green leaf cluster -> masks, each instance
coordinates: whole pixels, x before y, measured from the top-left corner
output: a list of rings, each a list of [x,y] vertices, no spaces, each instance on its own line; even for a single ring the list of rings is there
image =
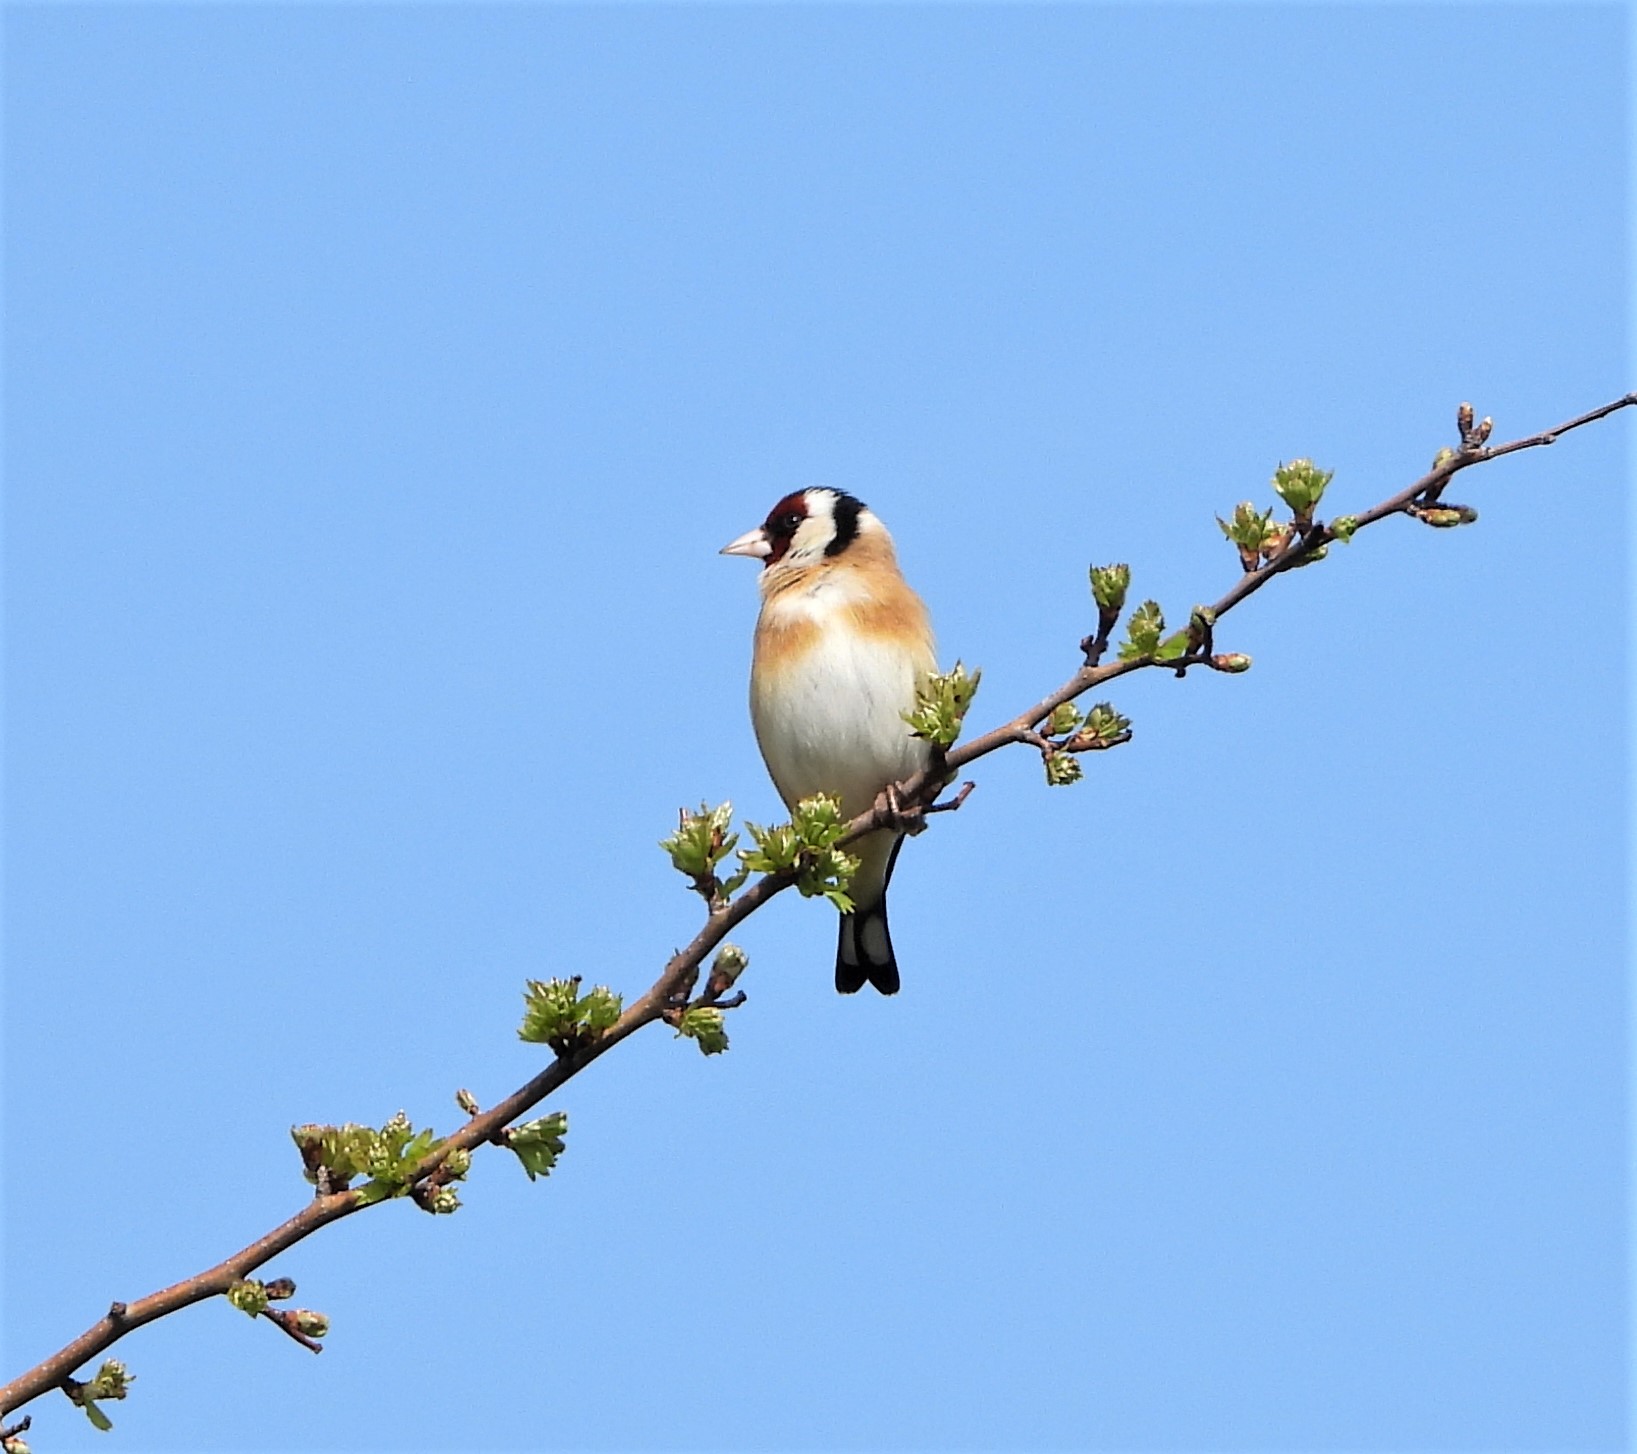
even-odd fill
[[[1314,508],[1322,497],[1335,472],[1318,469],[1311,459],[1299,458],[1277,467],[1272,480],[1274,490],[1291,510],[1297,522],[1305,524],[1311,520]]]
[[[732,803],[726,802],[713,809],[702,803],[698,812],[680,811],[677,831],[660,841],[678,871],[691,879],[700,879],[714,874],[715,868],[737,844],[738,836],[729,831],[732,817]]]
[[[270,1300],[265,1284],[253,1279],[239,1279],[230,1286],[225,1295],[230,1304],[253,1318],[258,1316],[270,1306]]]
[[[1071,733],[1081,724],[1081,715],[1072,702],[1064,702],[1055,707],[1045,723],[1048,734],[1055,736],[1061,736]]]
[[[697,1043],[702,1053],[707,1056],[726,1052],[729,1044],[724,1015],[719,1008],[700,1006],[686,1010],[677,1023],[677,1036],[693,1039]]]
[[[1132,613],[1127,622],[1127,638],[1118,649],[1118,657],[1128,660],[1151,656],[1158,648],[1165,629],[1165,622],[1161,607],[1154,600],[1146,600]]]
[[[847,889],[858,866],[858,858],[835,846],[847,829],[838,798],[822,794],[799,801],[790,823],[766,827],[747,822],[746,828],[756,845],[754,849],[740,851],[739,855],[747,871],[769,873],[795,870],[797,890],[806,897],[824,896],[845,913],[853,908]]]
[[[1259,513],[1252,502],[1246,501],[1236,506],[1231,519],[1223,520],[1219,515],[1216,520],[1227,539],[1237,547],[1243,567],[1248,571],[1256,570],[1260,560],[1276,551],[1286,538],[1284,525],[1273,522],[1273,506]]]
[[[595,986],[584,995],[580,994],[581,976],[529,981],[525,988],[525,1013],[518,1031],[519,1038],[527,1042],[548,1044],[559,1057],[590,1043],[617,1023],[623,1008],[622,997],[605,986]]]
[[[429,1127],[417,1132],[401,1110],[379,1129],[352,1123],[339,1126],[310,1124],[293,1127],[290,1133],[302,1155],[306,1179],[318,1185],[322,1173],[331,1191],[346,1188],[353,1179],[365,1175],[369,1180],[357,1190],[365,1205],[407,1192],[417,1165],[442,1143]]]
[[[958,660],[950,672],[929,674],[917,687],[915,709],[902,715],[914,734],[946,750],[959,738],[963,722],[981,679],[981,670],[968,672]]]
[[[1083,770],[1078,758],[1066,751],[1047,753],[1044,757],[1044,767],[1047,784],[1051,786],[1062,786],[1072,784],[1081,780],[1083,776]]]
[[[1121,563],[1105,566],[1093,566],[1089,569],[1092,594],[1100,612],[1115,616],[1123,609],[1131,578],[1130,565]]]
[[[1112,745],[1115,739],[1130,732],[1131,720],[1118,712],[1107,702],[1094,705],[1087,714],[1078,739],[1090,747],[1103,747]]]
[[[558,1112],[508,1129],[504,1136],[505,1143],[517,1156],[530,1180],[549,1174],[564,1151],[568,1119],[566,1112]]]
[[[71,1399],[83,1409],[91,1423],[100,1431],[106,1432],[112,1429],[112,1422],[96,1405],[103,1400],[122,1400],[127,1397],[128,1389],[134,1378],[119,1360],[109,1359],[102,1364],[93,1378],[87,1382],[65,1384]]]
[[[1118,656],[1125,660],[1149,658],[1159,661],[1170,661],[1184,655],[1190,645],[1186,629],[1165,637],[1165,620],[1160,606],[1154,600],[1146,600],[1132,613],[1127,622],[1127,640],[1118,648]]]

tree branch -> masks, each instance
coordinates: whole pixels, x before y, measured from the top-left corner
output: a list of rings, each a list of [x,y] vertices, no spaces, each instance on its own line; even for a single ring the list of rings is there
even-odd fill
[[[1336,522],[1296,521],[1273,556],[1244,574],[1206,613],[1194,613],[1206,622],[1201,640],[1180,657],[1128,656],[1100,665],[1114,620],[1104,611],[1096,634],[1081,641],[1085,663],[1058,688],[1010,720],[946,753],[935,752],[933,762],[848,823],[842,846],[880,828],[919,825],[927,813],[957,809],[973,787],[968,782],[953,799],[939,803],[939,794],[962,768],[1006,746],[1029,743],[1045,751],[1082,750],[1052,743],[1039,729],[1058,707],[1118,678],[1154,666],[1181,673],[1199,664],[1235,671],[1209,655],[1210,626],[1279,575],[1310,562],[1325,545],[1391,516],[1440,508],[1443,487],[1461,470],[1523,450],[1550,445],[1563,435],[1637,403],[1637,393],[1631,393],[1546,431],[1495,446],[1488,446],[1489,420],[1474,427],[1468,405],[1459,411],[1460,449],[1443,451],[1434,467],[1408,487],[1354,518],[1343,535]],[[795,869],[765,874],[731,900],[713,899],[704,923],[686,947],[673,955],[651,987],[623,1011],[615,1024],[588,1043],[574,1045],[517,1090],[486,1111],[477,1112],[415,1166],[409,1187],[424,1186],[454,1150],[473,1151],[489,1141],[505,1145],[505,1128],[623,1040],[684,1004],[708,955],[724,941],[729,932],[796,881]],[[74,1372],[134,1329],[219,1294],[323,1227],[377,1202],[356,1188],[319,1194],[293,1217],[215,1266],[131,1303],[114,1303],[107,1314],[71,1342],[0,1389],[0,1416],[70,1382]],[[288,1334],[316,1351],[320,1344],[297,1329],[289,1314],[267,1313]],[[742,999],[716,1000],[708,994],[700,1003],[727,1009]],[[4,1433],[21,1432],[27,1420]]]

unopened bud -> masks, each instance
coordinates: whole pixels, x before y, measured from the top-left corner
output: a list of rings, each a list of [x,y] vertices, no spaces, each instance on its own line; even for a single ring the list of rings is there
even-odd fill
[[[434,1214],[453,1214],[461,1205],[456,1187],[441,1184],[427,1194],[421,1204],[427,1212]]]
[[[1252,664],[1252,657],[1243,653],[1214,654],[1210,659],[1210,665],[1216,670],[1236,674],[1248,671]]]
[[[458,1107],[469,1116],[475,1116],[479,1114],[479,1104],[470,1091],[463,1088],[456,1092],[455,1099]]]
[[[1476,522],[1478,515],[1477,511],[1471,507],[1455,505],[1424,506],[1414,513],[1426,524],[1435,528],[1452,528]]]
[[[316,1339],[323,1339],[330,1330],[330,1320],[323,1314],[312,1310],[298,1309],[291,1314],[295,1327],[306,1336]]]
[[[748,964],[748,956],[741,948],[730,943],[724,943],[713,960],[707,986],[707,998],[715,999],[731,988]]]

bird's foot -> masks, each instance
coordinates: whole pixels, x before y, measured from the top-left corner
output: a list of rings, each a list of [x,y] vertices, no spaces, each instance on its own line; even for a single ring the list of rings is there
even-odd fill
[[[927,825],[925,819],[925,809],[919,805],[906,805],[901,798],[896,784],[888,784],[878,795],[874,805],[875,811],[883,820],[883,826],[895,832],[913,836],[925,831]]]

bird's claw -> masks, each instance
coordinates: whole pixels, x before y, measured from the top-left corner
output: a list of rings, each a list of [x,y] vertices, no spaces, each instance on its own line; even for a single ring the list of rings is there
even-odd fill
[[[874,805],[877,813],[882,817],[884,826],[896,832],[911,836],[917,835],[927,828],[924,809],[918,805],[906,807],[899,795],[896,784],[888,784],[878,796]]]

